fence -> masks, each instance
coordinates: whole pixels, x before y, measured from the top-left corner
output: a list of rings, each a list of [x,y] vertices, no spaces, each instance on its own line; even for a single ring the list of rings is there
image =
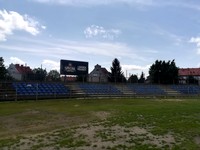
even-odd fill
[[[78,97],[134,97],[169,97],[192,96],[199,96],[200,92],[200,86],[194,85],[160,85],[138,84],[128,84],[120,83],[122,84],[98,83],[72,83],[64,84],[60,82],[55,83],[49,82],[12,82],[8,83],[2,82],[0,84],[0,101],[34,99],[32,100],[47,99],[67,98]]]

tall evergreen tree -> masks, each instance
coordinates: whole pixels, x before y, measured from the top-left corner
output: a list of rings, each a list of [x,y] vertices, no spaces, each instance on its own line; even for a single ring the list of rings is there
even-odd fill
[[[119,82],[126,82],[126,79],[122,71],[119,60],[116,58],[115,58],[112,63],[112,67],[109,69],[111,69],[111,73],[110,78],[111,82],[116,82],[114,83]]]
[[[143,72],[142,72],[140,77],[138,81],[140,83],[144,83],[145,81],[145,77]]]
[[[5,80],[7,75],[7,71],[4,65],[4,61],[3,57],[0,57],[0,80]]]

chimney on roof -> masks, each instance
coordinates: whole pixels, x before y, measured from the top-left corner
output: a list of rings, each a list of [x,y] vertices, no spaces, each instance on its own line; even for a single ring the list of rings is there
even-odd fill
[[[98,64],[94,66],[96,67],[94,68],[100,68],[102,67]]]

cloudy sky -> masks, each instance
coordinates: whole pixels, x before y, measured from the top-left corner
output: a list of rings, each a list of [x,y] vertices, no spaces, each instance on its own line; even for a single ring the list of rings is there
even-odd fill
[[[89,63],[90,72],[94,67],[94,65],[99,64],[109,70],[113,59],[118,58],[124,71],[133,74],[140,74],[143,70],[147,75],[149,66],[157,60],[171,60],[175,59],[176,65],[181,68],[196,67],[200,67],[200,0],[118,0],[0,0],[0,56],[4,58],[6,67],[11,63],[27,64],[32,68],[42,67],[48,70],[55,69],[59,69],[59,65],[60,59],[88,61]]]

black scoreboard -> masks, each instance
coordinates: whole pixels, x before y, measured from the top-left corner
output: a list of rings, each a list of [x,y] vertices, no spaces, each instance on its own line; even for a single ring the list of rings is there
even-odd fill
[[[60,60],[60,74],[63,75],[87,75],[88,73],[88,62],[77,61],[69,60]]]

